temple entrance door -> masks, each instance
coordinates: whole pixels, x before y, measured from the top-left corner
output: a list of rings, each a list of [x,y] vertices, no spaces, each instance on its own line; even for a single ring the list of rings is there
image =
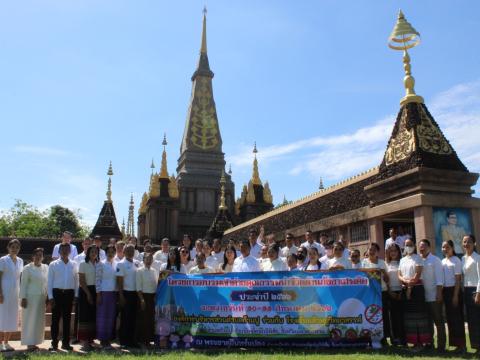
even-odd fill
[[[397,233],[403,230],[404,235],[410,235],[412,239],[416,239],[415,238],[414,214],[412,210],[412,212],[407,212],[395,214],[383,219],[382,218],[383,228],[383,235],[384,241],[390,237],[389,232],[390,229],[393,228],[397,229]]]

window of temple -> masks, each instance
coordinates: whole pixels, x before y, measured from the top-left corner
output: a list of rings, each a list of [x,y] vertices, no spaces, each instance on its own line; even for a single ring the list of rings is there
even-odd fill
[[[356,243],[366,241],[370,240],[369,239],[369,234],[368,227],[366,223],[367,222],[361,222],[353,224],[350,227],[350,243]]]

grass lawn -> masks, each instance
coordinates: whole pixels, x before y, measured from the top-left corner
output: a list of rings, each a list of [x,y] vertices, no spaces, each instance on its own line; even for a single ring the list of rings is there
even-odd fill
[[[208,351],[173,351],[161,353],[149,354],[142,353],[121,355],[121,360],[138,360],[139,357],[156,358],[164,360],[291,360],[295,359],[314,360],[320,359],[331,360],[363,360],[382,359],[387,360],[417,357],[425,360],[465,358],[463,359],[477,358],[474,354],[468,353],[461,357],[453,353],[437,354],[433,351],[425,351],[418,353],[413,353],[404,349],[378,350],[370,350],[326,349],[315,351],[305,351],[301,350],[295,351],[254,350]],[[35,360],[50,359],[91,359],[110,360],[119,359],[119,354],[105,354],[97,352],[93,352],[86,355],[58,353],[56,354],[23,354],[11,358],[31,359]]]

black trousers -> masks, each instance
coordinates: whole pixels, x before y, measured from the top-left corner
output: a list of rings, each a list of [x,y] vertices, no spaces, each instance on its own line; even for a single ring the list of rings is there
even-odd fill
[[[60,319],[63,319],[63,324],[62,345],[69,345],[70,333],[70,327],[72,306],[74,298],[74,290],[71,289],[65,290],[54,288],[53,291],[54,306],[52,310],[51,335],[53,347],[58,345],[58,336]]]
[[[124,291],[123,292],[125,300],[125,305],[121,308],[120,315],[120,320],[119,337],[120,345],[129,346],[136,345],[135,340],[135,336],[136,320],[138,308],[138,296],[136,291]]]

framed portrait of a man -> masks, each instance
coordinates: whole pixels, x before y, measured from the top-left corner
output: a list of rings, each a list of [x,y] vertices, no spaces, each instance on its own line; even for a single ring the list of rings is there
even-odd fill
[[[441,248],[442,242],[449,240],[453,241],[455,253],[461,256],[464,252],[462,242],[464,236],[472,232],[472,222],[470,209],[460,208],[433,208],[433,218],[435,233],[435,250],[437,256],[441,256]]]

